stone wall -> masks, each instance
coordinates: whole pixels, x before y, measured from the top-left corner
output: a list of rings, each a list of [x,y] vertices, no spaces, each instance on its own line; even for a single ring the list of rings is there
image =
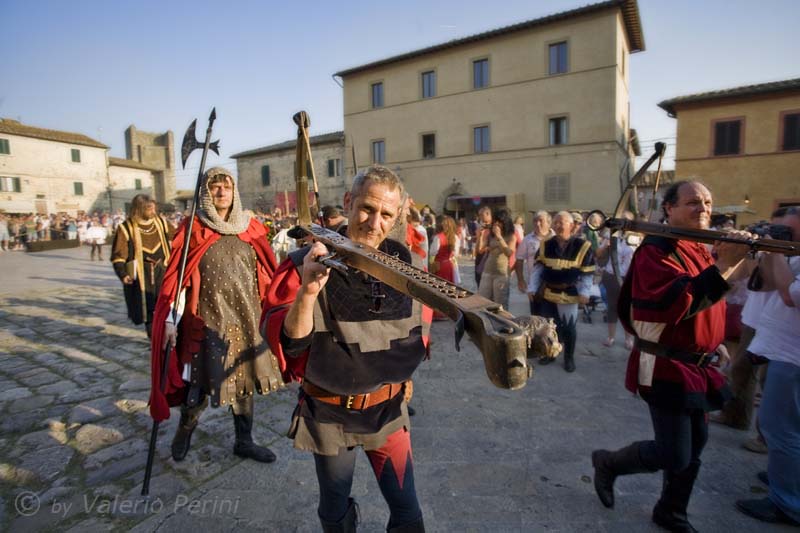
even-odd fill
[[[164,133],[151,133],[142,131],[131,125],[125,132],[126,158],[139,162],[148,167],[162,171],[160,175],[156,175],[152,193],[160,204],[171,203],[176,194],[175,156],[174,137],[171,130]]]
[[[153,197],[153,172],[142,169],[129,168],[112,164],[108,166],[109,174],[109,178],[113,192],[112,195],[113,209],[126,208],[136,194],[147,194]],[[137,179],[140,183],[140,188],[137,188]]]
[[[295,147],[288,149],[258,154],[248,155],[237,158],[238,184],[243,205],[247,208],[265,210],[276,206],[284,209],[283,191],[295,192],[295,174],[294,170]],[[343,142],[312,145],[312,156],[319,189],[321,205],[342,205],[345,189],[350,183],[350,179],[344,177],[345,154]],[[341,171],[338,176],[328,177],[328,160],[341,160],[339,167]],[[270,166],[270,184],[266,186],[262,185],[262,168],[265,164]],[[314,186],[309,182],[310,189]]]
[[[64,212],[75,214],[79,211],[90,211],[96,209],[108,209],[107,189],[108,185],[107,149],[8,134],[2,134],[2,138],[9,140],[10,154],[0,155],[0,176],[20,178],[20,192],[0,191],[0,209],[10,212],[36,212],[45,213]],[[80,150],[80,162],[72,162],[72,149]],[[82,185],[82,194],[75,194],[75,182]]]

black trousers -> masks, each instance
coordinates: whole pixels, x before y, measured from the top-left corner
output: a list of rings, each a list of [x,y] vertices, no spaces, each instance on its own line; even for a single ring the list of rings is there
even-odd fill
[[[702,451],[708,439],[708,425],[706,413],[700,409],[677,411],[670,410],[650,405],[650,413],[655,435],[655,440],[647,441],[640,446],[639,451],[642,462],[649,468],[678,472],[684,470],[692,463],[699,463]]]
[[[410,437],[406,429],[402,428],[388,437],[386,444],[379,449],[366,452],[371,464],[380,489],[390,508],[390,518],[388,528],[400,527],[418,521],[422,516],[415,489],[411,454]],[[318,514],[323,522],[338,523],[347,512],[355,467],[356,448],[340,448],[338,456],[314,455],[320,491]]]

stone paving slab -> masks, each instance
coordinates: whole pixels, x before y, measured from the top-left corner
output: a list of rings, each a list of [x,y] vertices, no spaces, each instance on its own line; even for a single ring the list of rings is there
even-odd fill
[[[295,385],[256,400],[254,437],[274,450],[279,460],[267,466],[233,457],[232,417],[223,409],[204,411],[187,460],[177,464],[170,458],[169,447],[179,413],[161,425],[149,500],[139,496],[151,424],[146,405],[149,385],[149,346],[144,332],[127,321],[119,285],[107,263],[88,262],[79,248],[54,254],[10,254],[10,282],[0,296],[0,531],[177,531],[318,531],[316,480],[312,455],[295,450],[285,436],[297,393]],[[633,440],[652,438],[647,407],[622,387],[627,355],[621,347],[602,348],[605,327],[597,311],[592,324],[580,323],[576,373],[566,374],[559,363],[536,368],[533,380],[521,391],[497,390],[486,377],[481,356],[469,342],[455,353],[451,323],[438,321],[433,327],[434,355],[416,374],[412,436],[416,485],[429,531],[657,531],[648,519],[662,482],[659,475],[628,476],[618,480],[616,510],[603,509],[593,491],[589,453],[596,447],[618,448]],[[702,531],[780,531],[785,528],[760,524],[733,510],[734,500],[765,495],[754,475],[765,467],[766,458],[741,449],[746,433],[714,425],[690,508],[693,523]],[[360,503],[361,531],[383,531],[389,515],[364,455],[359,453],[352,494]],[[523,296],[513,291],[511,311],[523,315],[528,307]],[[472,275],[467,262],[462,276],[469,285]]]

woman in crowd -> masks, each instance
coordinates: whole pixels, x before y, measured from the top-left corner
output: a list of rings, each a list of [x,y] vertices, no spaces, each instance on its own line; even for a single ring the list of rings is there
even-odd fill
[[[478,253],[487,252],[483,261],[485,261],[478,291],[480,295],[486,297],[508,309],[509,291],[509,276],[511,269],[510,258],[514,255],[517,243],[513,221],[507,209],[501,209],[493,214],[493,220],[491,231],[482,233],[478,244]]]
[[[602,344],[607,347],[613,346],[615,342],[618,317],[617,306],[621,287],[619,279],[625,278],[633,256],[634,248],[629,242],[636,242],[629,239],[627,234],[617,242],[617,253],[620,278],[617,277],[610,259],[610,239],[607,234],[601,236],[597,250],[596,257],[602,274],[601,281],[606,294],[608,337]],[[633,348],[633,337],[625,333],[625,347],[628,351]],[[627,211],[622,217],[632,220],[634,216]]]
[[[430,244],[429,254],[430,260],[429,271],[442,278],[460,285],[461,282],[456,261],[456,253],[460,248],[461,240],[457,234],[457,229],[456,224],[453,218],[447,215],[440,217],[440,221],[437,225],[436,232]]]

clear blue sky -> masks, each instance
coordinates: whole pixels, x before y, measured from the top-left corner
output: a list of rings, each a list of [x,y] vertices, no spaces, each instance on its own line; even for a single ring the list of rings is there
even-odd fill
[[[131,123],[146,131],[174,130],[177,145],[191,120],[198,117],[201,136],[211,107],[217,106],[216,137],[221,138],[221,158],[212,155],[208,162],[236,169],[230,154],[293,138],[296,131],[290,116],[303,108],[311,115],[313,135],[343,128],[341,90],[330,77],[336,71],[411,50],[584,5],[587,0],[478,0],[379,2],[356,1],[330,2],[113,0],[2,0],[0,15],[0,45],[4,58],[0,79],[0,116],[19,119],[30,125],[83,133],[109,145],[113,156],[124,157],[124,131]],[[797,59],[797,24],[800,19],[800,0],[639,0],[647,51],[631,56],[631,125],[638,130],[645,153],[659,137],[669,143],[668,157],[674,154],[675,121],[655,105],[661,100],[685,94],[761,82],[800,77],[800,63]],[[178,175],[179,188],[192,187],[199,159],[196,155]]]

